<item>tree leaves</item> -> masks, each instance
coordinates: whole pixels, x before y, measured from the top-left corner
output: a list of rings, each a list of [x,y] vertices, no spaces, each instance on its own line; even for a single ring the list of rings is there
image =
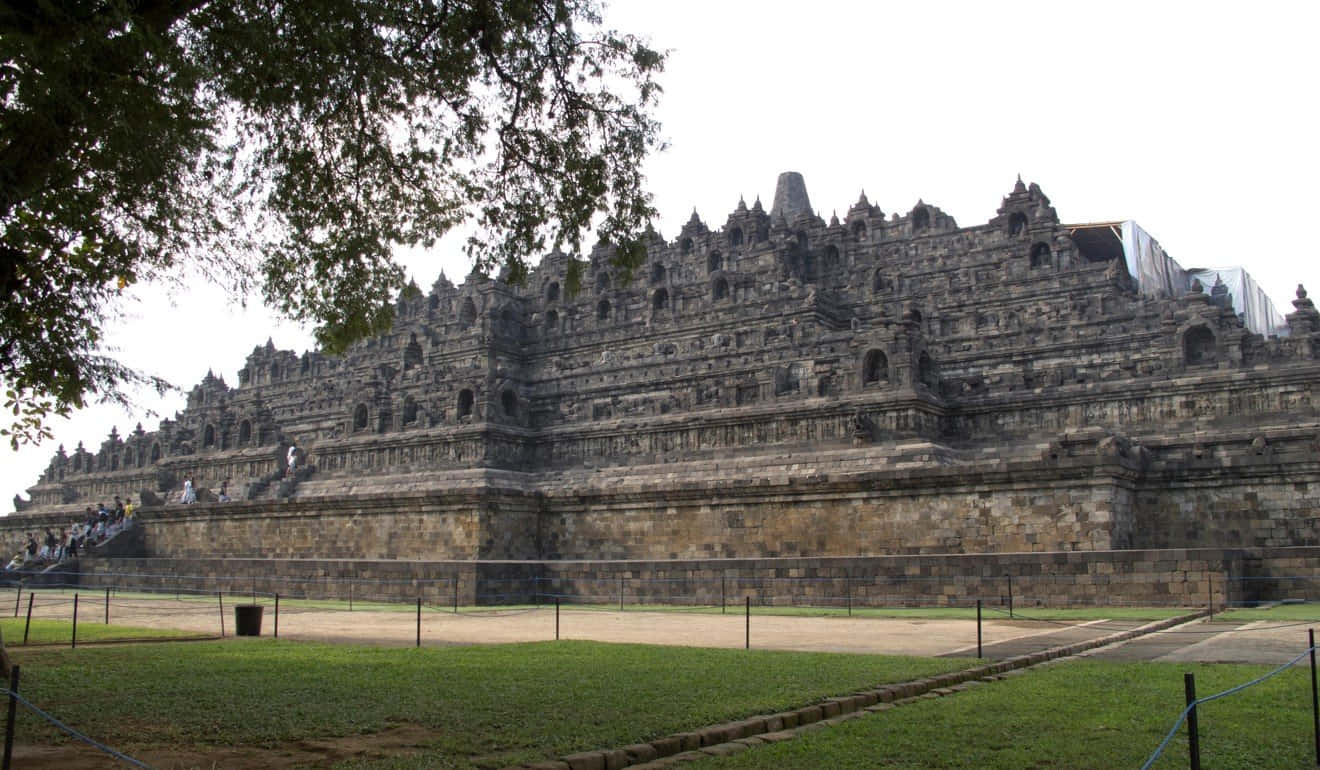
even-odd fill
[[[642,159],[658,144],[653,108],[664,57],[635,38],[601,29],[593,0],[463,0],[435,4],[421,0],[254,0],[120,3],[65,0],[0,11],[0,379],[11,387],[20,418],[6,435],[42,438],[42,419],[81,406],[87,394],[118,400],[125,385],[144,378],[97,354],[103,320],[115,312],[122,288],[189,269],[243,289],[259,282],[265,300],[290,318],[315,324],[317,341],[330,353],[389,327],[404,275],[391,256],[397,246],[428,245],[463,221],[476,225],[467,250],[483,273],[502,266],[511,281],[525,277],[528,260],[550,246],[579,250],[583,233],[595,223],[600,237],[618,246],[615,260],[626,274],[645,257],[639,234],[654,214],[640,171]]]

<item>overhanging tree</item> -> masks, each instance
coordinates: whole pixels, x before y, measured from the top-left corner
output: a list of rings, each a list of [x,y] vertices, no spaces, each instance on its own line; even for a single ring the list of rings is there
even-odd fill
[[[552,245],[575,249],[593,221],[627,269],[642,259],[639,234],[654,213],[642,186],[641,161],[658,143],[653,117],[663,56],[637,39],[602,28],[595,0],[223,0],[45,0],[0,6],[0,373],[13,419],[4,431],[14,445],[46,436],[46,418],[81,406],[91,397],[125,403],[127,386],[155,381],[98,352],[105,320],[117,312],[120,293],[133,284],[198,275],[232,285],[241,297],[252,291],[289,318],[313,324],[318,343],[331,353],[391,325],[391,297],[403,287],[404,275],[391,256],[396,246],[428,245],[463,221],[474,226],[467,248],[478,269],[504,268],[512,281],[526,275],[526,258]]]

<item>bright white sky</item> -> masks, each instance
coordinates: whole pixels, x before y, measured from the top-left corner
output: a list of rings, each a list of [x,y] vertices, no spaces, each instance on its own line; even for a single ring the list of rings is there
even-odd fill
[[[813,204],[823,216],[846,211],[862,190],[887,213],[907,213],[920,197],[969,226],[989,220],[1018,175],[1040,184],[1065,222],[1135,219],[1185,268],[1244,265],[1286,315],[1298,283],[1320,292],[1317,235],[1309,229],[1320,209],[1320,107],[1318,101],[1320,2],[1186,3],[791,2],[711,0],[616,1],[606,15],[611,26],[648,36],[655,46],[670,50],[659,117],[670,149],[651,158],[647,171],[664,235],[672,238],[695,208],[710,227],[721,226],[741,195],[770,204],[779,171],[802,172]],[[211,368],[233,386],[246,355],[270,336],[279,348],[309,348],[309,335],[255,307],[243,312],[217,287],[198,287],[168,303],[150,292],[110,334],[110,343],[123,361],[189,389]],[[12,495],[33,484],[59,444],[96,449],[113,425],[130,432],[139,420],[150,431],[160,419],[94,406],[55,426],[55,441],[9,454],[0,471],[0,510],[8,510]],[[404,256],[419,285],[428,288],[442,268],[456,281],[470,271],[457,237],[428,252]],[[162,402],[146,393],[142,403],[166,417],[183,406],[182,393]]]

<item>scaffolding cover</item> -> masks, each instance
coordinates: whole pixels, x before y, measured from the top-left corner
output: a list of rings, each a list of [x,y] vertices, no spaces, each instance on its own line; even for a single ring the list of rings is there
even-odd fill
[[[1182,267],[1164,252],[1157,241],[1133,221],[1129,220],[1121,224],[1121,237],[1125,259],[1129,273],[1136,279],[1139,290],[1145,295],[1155,297],[1177,297],[1186,293],[1190,284]]]
[[[1243,319],[1245,325],[1250,331],[1267,336],[1276,335],[1286,337],[1289,329],[1283,316],[1277,310],[1270,299],[1249,274],[1241,267],[1193,269],[1187,272],[1189,286],[1192,279],[1199,280],[1208,294],[1219,281],[1226,287],[1234,309]]]
[[[1243,268],[1237,267],[1184,270],[1176,261],[1167,255],[1157,241],[1132,220],[1121,222],[1120,237],[1124,256],[1129,273],[1136,281],[1139,291],[1146,296],[1159,297],[1180,297],[1190,290],[1193,280],[1199,280],[1207,293],[1211,292],[1217,279],[1225,285],[1234,310],[1242,317],[1245,326],[1252,332],[1266,336],[1287,336],[1289,329],[1283,316],[1277,311],[1272,302]]]

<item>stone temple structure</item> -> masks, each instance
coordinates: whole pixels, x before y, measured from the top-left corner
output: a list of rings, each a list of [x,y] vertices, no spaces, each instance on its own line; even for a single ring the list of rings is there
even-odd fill
[[[672,241],[653,233],[645,266],[626,278],[601,244],[589,253],[580,292],[565,290],[570,255],[547,254],[522,286],[474,274],[456,286],[442,275],[429,290],[398,302],[395,328],[336,357],[256,346],[232,385],[208,373],[173,420],[57,454],[5,531],[58,521],[116,494],[147,501],[133,557],[143,559],[316,559],[418,562],[628,560],[661,574],[667,564],[792,558],[821,569],[833,558],[1090,552],[1092,564],[1163,549],[1212,549],[1211,572],[1265,550],[1320,546],[1320,315],[1300,286],[1285,326],[1251,329],[1223,286],[1172,280],[1154,288],[1145,284],[1117,223],[1066,225],[1038,186],[1017,183],[989,222],[964,228],[931,203],[888,216],[864,196],[827,222],[812,211],[801,175],[784,174],[770,211],[742,202],[715,228],[694,213]],[[204,502],[187,507],[176,503],[183,478],[194,477]],[[283,467],[291,444],[302,459],[293,477]],[[224,482],[233,503],[207,503]]]

